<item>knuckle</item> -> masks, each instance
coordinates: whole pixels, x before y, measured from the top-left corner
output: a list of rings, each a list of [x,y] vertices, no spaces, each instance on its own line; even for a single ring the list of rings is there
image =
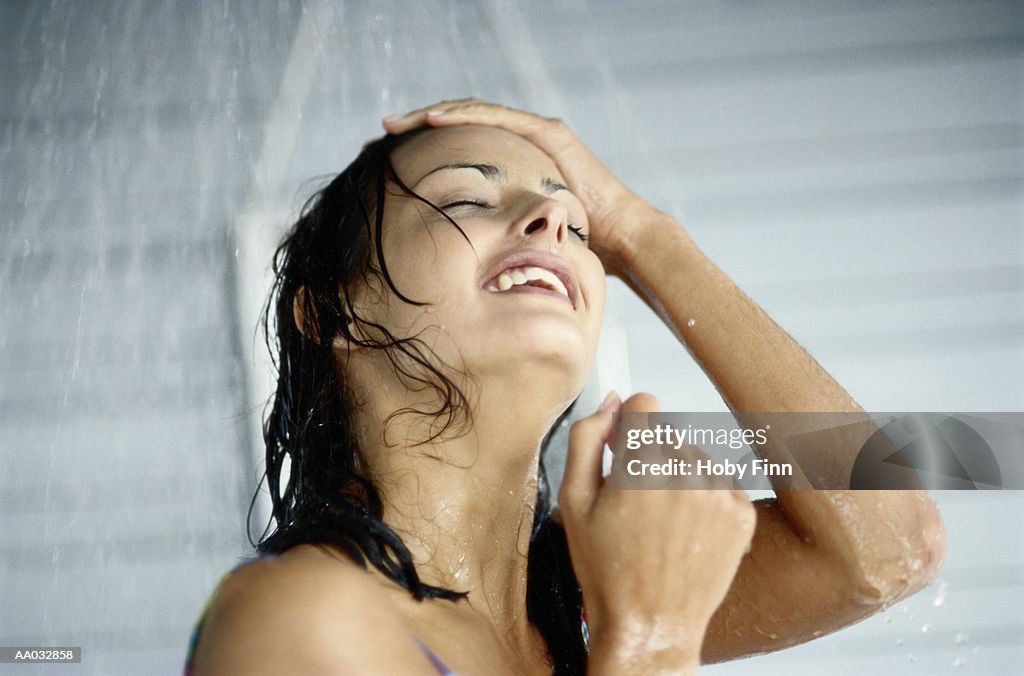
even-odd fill
[[[545,121],[545,126],[547,129],[548,133],[554,134],[559,136],[563,136],[568,132],[569,128],[561,118],[547,118]]]
[[[566,122],[560,118],[547,118],[545,121],[545,126],[547,127],[547,131],[561,140],[567,142],[574,136],[570,128]]]
[[[497,110],[503,110],[503,106],[502,106],[473,98],[462,100],[459,104],[464,111],[475,113],[480,113]]]
[[[711,456],[698,447],[694,446],[686,446],[688,457],[696,461],[704,461],[711,460]]]

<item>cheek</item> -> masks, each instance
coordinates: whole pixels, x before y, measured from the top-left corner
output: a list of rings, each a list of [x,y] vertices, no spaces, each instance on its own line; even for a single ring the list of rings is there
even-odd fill
[[[395,287],[406,298],[421,302],[433,302],[437,297],[433,292],[438,276],[436,272],[439,268],[443,255],[436,237],[432,237],[424,225],[405,226],[401,232],[386,231],[383,240],[384,257],[390,277]]]
[[[595,356],[607,300],[607,277],[603,267],[594,255],[594,267],[588,267],[587,277],[589,293],[587,299],[589,340],[592,357]]]
[[[600,322],[604,311],[607,294],[607,278],[605,270],[599,259],[593,252],[588,250],[582,264],[578,267],[580,275],[583,279],[587,289],[587,304],[590,314],[596,316],[596,320]]]
[[[420,231],[384,239],[384,248],[389,275],[397,291],[406,299],[423,305],[412,304],[397,296],[394,290],[386,287],[384,302],[381,308],[382,323],[401,334],[410,335],[430,325],[446,326],[458,319],[459,315],[452,316],[452,309],[460,309],[464,313],[470,300],[467,296],[476,290],[473,284],[477,263],[473,251],[469,245],[453,227],[446,223],[436,227],[423,227]]]
[[[466,236],[454,225],[446,220],[429,206],[417,203],[414,208],[403,209],[385,226],[382,245],[387,263],[397,284],[398,278],[408,279],[411,284],[430,284],[438,277],[438,273],[462,258],[475,258],[473,245],[479,233],[466,224],[461,226]],[[405,290],[398,286],[404,295]]]

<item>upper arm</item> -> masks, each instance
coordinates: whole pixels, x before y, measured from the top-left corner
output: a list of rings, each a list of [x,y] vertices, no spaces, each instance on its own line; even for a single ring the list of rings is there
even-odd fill
[[[728,593],[709,623],[704,642],[702,658],[704,662],[715,662],[789,647],[829,633],[867,617],[880,609],[880,605],[865,604],[857,595],[855,585],[841,562],[822,548],[801,538],[787,519],[776,500],[755,501],[758,520],[750,551],[742,560]]]
[[[325,674],[382,673],[430,673],[430,664],[385,593],[370,575],[350,562],[325,557],[323,561],[281,557],[254,562],[229,577],[218,591],[206,616],[193,659],[193,676],[209,674],[247,674],[316,673]]]

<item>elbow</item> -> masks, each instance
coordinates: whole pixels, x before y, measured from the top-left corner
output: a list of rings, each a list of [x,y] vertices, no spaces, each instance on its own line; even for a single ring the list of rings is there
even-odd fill
[[[870,546],[861,546],[855,577],[856,595],[862,604],[886,607],[927,587],[935,578],[944,564],[948,546],[947,536],[939,511],[925,491],[921,491],[910,497],[910,504],[899,505],[906,510],[901,517],[888,524],[889,528],[874,532],[876,537]]]
[[[919,537],[914,540],[914,549],[911,554],[909,576],[912,589],[911,594],[925,587],[933,581],[944,564],[948,548],[947,534],[939,512],[932,502],[930,512],[922,521]],[[930,498],[926,498],[930,504]]]

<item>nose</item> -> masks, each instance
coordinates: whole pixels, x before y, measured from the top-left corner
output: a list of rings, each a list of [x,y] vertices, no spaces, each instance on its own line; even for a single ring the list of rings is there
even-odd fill
[[[565,205],[554,199],[543,197],[534,205],[530,209],[520,222],[518,226],[524,238],[545,238],[550,240],[552,246],[560,247],[565,243],[568,235],[568,212]]]

